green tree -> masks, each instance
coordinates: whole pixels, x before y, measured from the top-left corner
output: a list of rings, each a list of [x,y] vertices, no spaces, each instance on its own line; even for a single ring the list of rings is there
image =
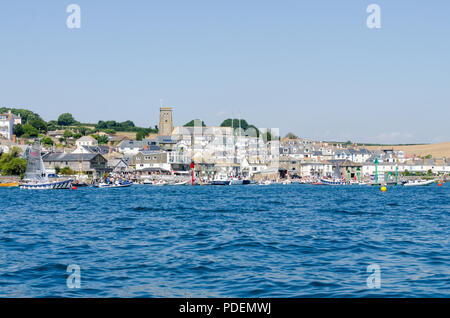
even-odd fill
[[[73,135],[72,131],[68,130],[65,130],[63,134],[63,137],[66,139],[73,137]]]
[[[76,124],[77,122],[74,118],[72,114],[68,113],[64,113],[59,116],[57,121],[58,125],[64,126],[68,126]]]
[[[352,141],[349,140],[344,143],[343,144],[344,146],[348,146],[352,144]]]
[[[22,126],[23,132],[22,136],[26,138],[35,137],[37,137],[39,133],[38,129],[37,129],[33,126],[30,124],[28,123]]]
[[[46,146],[53,146],[54,144],[53,140],[50,137],[46,137],[42,139],[41,142],[42,143]]]
[[[136,140],[140,141],[144,139],[146,136],[146,132],[144,131],[138,131],[136,134]]]
[[[107,144],[109,139],[108,140],[108,136],[104,135],[100,136],[95,134],[96,135],[92,135],[93,138],[97,140],[99,144]]]
[[[18,124],[14,126],[13,132],[17,137],[21,137],[24,133],[23,126],[24,125]]]
[[[184,127],[194,127],[194,125],[200,125],[200,123],[202,127],[206,127],[206,125],[203,120],[197,119],[193,119],[195,120],[192,120],[185,124]]]
[[[58,174],[67,175],[74,175],[76,172],[69,167],[65,167],[61,169],[59,169],[58,173],[57,171]],[[55,171],[56,172],[56,168]]]
[[[17,147],[13,147],[9,153],[3,153],[0,159],[0,169],[3,175],[11,175],[22,176],[25,171],[27,163],[26,159],[20,158],[21,149]]]
[[[232,119],[230,118],[223,121],[220,126],[223,127],[231,127],[238,128],[240,127],[245,130],[249,127],[249,125],[246,120],[242,119]]]
[[[31,125],[35,128],[42,133],[46,133],[48,130],[47,124],[42,118],[38,117],[30,120],[29,119],[27,123]]]
[[[285,137],[285,138],[292,139],[298,139],[298,136],[297,136],[291,132],[289,132]]]

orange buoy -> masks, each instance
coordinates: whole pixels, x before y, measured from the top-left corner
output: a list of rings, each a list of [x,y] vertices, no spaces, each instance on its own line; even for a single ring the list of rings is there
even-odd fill
[[[442,186],[442,183],[438,183],[437,186]]]

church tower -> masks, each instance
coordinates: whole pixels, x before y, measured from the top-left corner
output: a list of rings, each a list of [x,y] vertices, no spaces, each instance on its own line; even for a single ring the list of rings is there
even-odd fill
[[[160,116],[159,127],[158,125],[159,130],[158,135],[161,136],[172,136],[173,127],[172,114],[172,107],[161,107],[160,110]]]

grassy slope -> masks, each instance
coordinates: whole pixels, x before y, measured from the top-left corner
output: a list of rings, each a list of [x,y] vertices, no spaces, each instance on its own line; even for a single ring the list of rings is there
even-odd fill
[[[435,158],[445,157],[450,158],[450,141],[445,143],[429,144],[418,145],[396,146],[366,146],[367,149],[373,150],[386,149],[403,150],[407,155],[411,155],[415,154],[417,156],[422,156],[431,155]]]

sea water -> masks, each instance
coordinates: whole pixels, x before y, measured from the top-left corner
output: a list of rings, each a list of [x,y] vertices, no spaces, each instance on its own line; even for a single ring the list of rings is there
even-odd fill
[[[231,186],[171,186],[157,187],[142,185],[116,189],[81,188],[77,190],[35,191],[0,189],[0,297],[373,297],[450,297],[450,184],[440,187],[390,187],[383,194],[378,187],[361,186],[257,185]]]

